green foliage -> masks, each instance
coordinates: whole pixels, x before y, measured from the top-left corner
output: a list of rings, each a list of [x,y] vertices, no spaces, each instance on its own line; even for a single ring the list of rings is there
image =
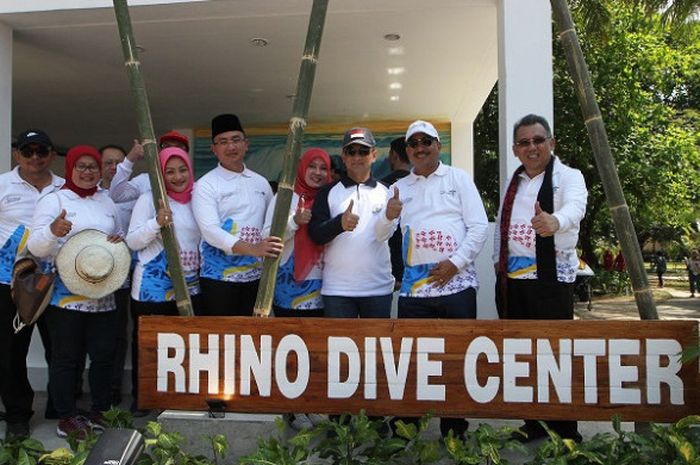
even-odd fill
[[[596,294],[611,295],[627,295],[631,293],[631,281],[629,275],[626,271],[621,272],[615,271],[607,271],[600,268],[592,278],[591,285],[593,290]]]
[[[397,420],[394,424],[394,433],[398,438],[402,438],[406,441],[401,454],[396,459],[396,463],[405,464],[413,464],[418,465],[434,463],[438,461],[443,455],[438,442],[426,439],[424,435],[428,428],[431,415],[427,415],[419,419],[418,424],[410,423],[406,423],[401,420]]]
[[[500,457],[501,449],[517,450],[523,453],[527,451],[524,445],[516,440],[512,439],[515,429],[507,426],[496,429],[487,424],[480,424],[476,430],[467,434],[464,439],[455,437],[451,430],[445,440],[445,446],[449,455],[457,465],[499,464],[506,465],[510,462]]]
[[[261,438],[258,442],[258,449],[255,453],[242,458],[240,462],[243,465],[293,465],[316,464],[325,462],[319,460],[318,454],[311,445],[313,440],[321,432],[318,428],[308,431],[301,431],[294,436],[288,439],[285,436],[285,423],[283,419],[277,418],[276,423],[278,431],[278,435],[267,439]]]
[[[36,465],[41,457],[46,454],[43,444],[41,442],[31,438],[21,439],[11,437],[0,442],[0,465]]]

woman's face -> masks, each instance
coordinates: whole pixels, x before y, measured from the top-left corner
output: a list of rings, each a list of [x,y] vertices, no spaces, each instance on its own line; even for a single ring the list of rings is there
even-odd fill
[[[305,181],[308,186],[312,188],[319,188],[326,184],[328,177],[328,171],[327,167],[321,158],[314,158],[308,166],[305,173]]]
[[[73,167],[71,179],[76,186],[82,189],[91,189],[97,186],[101,176],[99,165],[95,159],[87,155],[83,155],[77,159]]]
[[[183,192],[188,186],[190,178],[190,172],[184,161],[180,157],[174,156],[168,160],[165,167],[164,180],[166,184],[166,189],[178,193]]]

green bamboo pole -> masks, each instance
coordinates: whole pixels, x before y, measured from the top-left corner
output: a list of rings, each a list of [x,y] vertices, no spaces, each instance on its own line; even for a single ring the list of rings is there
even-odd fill
[[[634,290],[634,294],[639,314],[641,319],[659,319],[652,293],[647,277],[641,252],[634,226],[624,196],[610,147],[605,127],[597,101],[587,65],[583,55],[570,11],[566,0],[551,0],[555,20],[559,29],[559,37],[564,49],[567,61],[591,143],[593,153],[612,217]]]
[[[146,158],[154,205],[157,212],[160,207],[160,202],[168,203],[158,157],[156,141],[145,85],[140,70],[140,64],[134,38],[128,7],[126,0],[113,0],[114,6],[127,73],[135,102],[139,132]],[[172,224],[160,229],[167,258],[169,274],[173,283],[176,303],[180,316],[193,316],[193,310],[180,259],[179,247]]]
[[[328,4],[328,0],[314,0],[309,22],[303,56],[302,57],[292,115],[290,121],[283,166],[282,176],[278,186],[277,198],[271,228],[271,236],[283,237],[288,218],[296,174],[301,152],[301,147],[313,86],[318,56]],[[270,313],[279,263],[279,258],[274,259],[266,258],[263,263],[263,270],[254,310],[256,316],[267,317]]]

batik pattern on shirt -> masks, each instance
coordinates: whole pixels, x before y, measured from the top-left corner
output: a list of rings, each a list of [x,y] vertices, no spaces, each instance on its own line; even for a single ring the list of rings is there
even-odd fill
[[[322,283],[321,279],[308,279],[298,283],[294,278],[294,254],[284,264],[279,267],[273,303],[277,306],[286,309],[303,310],[311,310],[323,308],[323,304],[321,296],[321,291]]]
[[[230,255],[219,249],[203,241],[201,248],[202,263],[200,276],[215,280],[234,282],[250,282],[259,279],[262,273],[261,262],[255,257],[240,255]],[[246,226],[239,232],[237,225],[230,217],[222,224],[222,229],[228,232],[232,235],[239,234],[240,240],[256,244],[262,240],[260,228]]]

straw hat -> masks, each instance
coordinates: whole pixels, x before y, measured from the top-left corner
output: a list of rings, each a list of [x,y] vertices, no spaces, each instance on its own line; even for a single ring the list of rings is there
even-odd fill
[[[89,229],[80,232],[68,239],[58,252],[55,260],[59,276],[67,288],[74,294],[96,299],[106,296],[120,288],[127,278],[130,267],[131,256],[128,248],[124,242],[112,243],[107,240],[108,235],[98,230]]]

